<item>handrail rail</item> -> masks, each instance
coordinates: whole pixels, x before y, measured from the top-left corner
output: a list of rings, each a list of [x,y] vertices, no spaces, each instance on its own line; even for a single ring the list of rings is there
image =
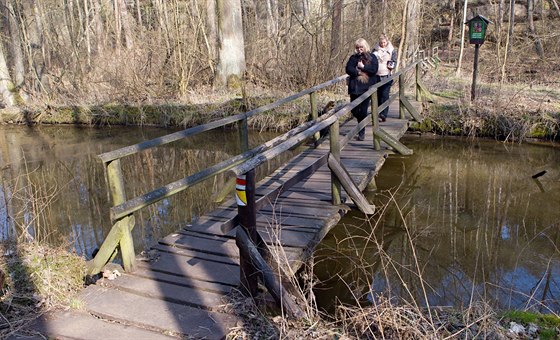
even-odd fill
[[[160,137],[108,152],[98,155],[99,158],[105,163],[151,148],[164,145],[194,135],[243,120],[251,117],[255,115],[275,108],[299,98],[305,95],[315,92],[344,80],[349,76],[347,74],[336,78],[304,90],[292,95],[247,112],[224,118],[208,123],[190,128]]]
[[[370,97],[381,86],[413,68],[420,60],[400,70],[390,77],[371,86],[368,91],[367,91],[355,100],[347,104],[333,115],[313,125],[306,130],[301,132],[294,138],[287,140],[280,144],[264,152],[254,156],[254,157],[230,169],[231,174],[236,176],[245,173],[270,160],[278,156],[284,152],[300,144],[315,133],[323,129],[328,127],[351,110],[368,97]],[[378,114],[384,107],[380,108],[377,111]],[[365,120],[364,127],[367,122],[364,118]]]

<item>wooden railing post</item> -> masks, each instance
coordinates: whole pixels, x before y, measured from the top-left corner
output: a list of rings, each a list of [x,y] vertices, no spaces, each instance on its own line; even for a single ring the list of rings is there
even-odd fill
[[[420,102],[421,100],[421,93],[420,78],[421,70],[420,66],[420,62],[417,62],[415,68],[415,81],[416,97],[416,101]]]
[[[134,246],[131,231],[133,229],[135,222],[134,216],[131,214],[115,221],[110,231],[97,253],[95,257],[88,266],[88,274],[97,274],[111,258],[115,252],[117,246],[120,246],[124,269],[128,272],[134,271],[135,265],[135,257]],[[113,207],[126,201],[126,197],[125,193],[120,158],[109,162],[105,163],[109,192]]]
[[[372,128],[374,132],[379,127],[378,110],[378,98],[377,91],[376,91],[372,93],[371,98],[371,108],[372,116],[371,114],[372,124]],[[373,135],[373,145],[375,150],[379,150],[381,149],[380,138],[374,134]]]
[[[399,118],[401,119],[405,119],[405,107],[403,101],[404,96],[405,98],[405,77],[403,72],[399,76]]]
[[[240,121],[238,126],[239,132],[240,145],[241,153],[245,152],[245,151],[249,150],[249,139],[248,120],[246,116],[245,118]]]
[[[255,170],[251,169],[246,174],[237,176],[236,183],[236,201],[238,208],[239,226],[244,229],[253,243],[259,247],[256,225],[255,187]],[[246,254],[240,251],[240,274],[241,288],[245,294],[255,297],[257,293],[258,272],[251,260],[250,254]],[[243,248],[238,245],[240,250]]]
[[[129,215],[116,221],[113,228],[118,227],[121,231],[120,246],[124,269],[128,272],[133,271],[135,266],[135,257],[134,246],[131,231],[134,227],[135,221],[133,215]],[[120,159],[118,159],[107,163],[107,176],[113,207],[126,201],[126,197]]]
[[[316,120],[318,117],[317,98],[316,92],[313,92],[309,94],[310,98],[310,110],[311,110],[310,114],[311,120]],[[319,140],[320,136],[320,132],[318,132],[313,135],[313,141],[316,142]]]
[[[334,159],[339,162],[340,160],[340,155],[339,132],[339,121],[338,119],[330,126],[329,130],[330,152]],[[331,171],[331,179],[332,201],[332,205],[341,205],[341,184],[337,176]]]

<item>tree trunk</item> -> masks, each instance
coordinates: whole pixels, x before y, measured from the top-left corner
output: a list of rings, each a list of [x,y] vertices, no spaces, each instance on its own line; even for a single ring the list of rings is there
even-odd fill
[[[119,9],[118,10],[120,17],[120,21],[122,24],[122,29],[124,33],[125,43],[128,50],[132,49],[134,46],[134,40],[132,30],[132,25],[133,25],[131,16],[129,14],[125,0],[118,0],[118,5]]]
[[[13,107],[16,103],[16,98],[13,91],[15,87],[11,79],[8,66],[6,61],[3,44],[0,40],[0,92],[2,93],[2,97],[6,107]]]
[[[468,0],[464,0],[463,14],[463,18],[460,24],[461,24],[461,44],[457,67],[456,71],[456,75],[458,78],[461,74],[461,72],[462,60],[464,51],[465,33],[466,28],[465,21],[466,23],[467,10]]]
[[[527,0],[527,12],[528,28],[528,32],[529,38],[533,40],[535,47],[536,52],[540,59],[544,59],[544,52],[542,44],[540,39],[536,31],[533,18],[534,14],[534,0]]]
[[[419,26],[420,16],[421,12],[420,5],[421,0],[408,0],[407,11],[406,36],[406,43],[404,51],[407,51],[401,54],[405,54],[402,66],[404,67],[408,64],[409,58],[414,58],[419,48],[418,37]]]
[[[215,83],[216,85],[221,86],[226,85],[231,88],[238,87],[240,81],[246,69],[245,59],[243,30],[241,16],[241,0],[217,0],[219,50],[218,52],[219,58]]]
[[[406,42],[407,32],[407,26],[406,24],[407,20],[408,4],[408,0],[406,0],[404,5],[402,14],[401,27],[401,41],[400,39],[398,50],[399,52],[404,51],[404,47]],[[405,57],[404,58],[404,53],[398,53],[397,60],[397,66],[399,69],[404,67]]]
[[[101,15],[101,6],[98,0],[92,0],[93,12],[93,25],[95,34],[96,46],[96,51],[98,55],[102,55],[105,45],[105,38],[104,27]]]
[[[456,9],[455,0],[450,0],[449,3],[450,3],[451,15],[449,29],[447,40],[447,47],[448,51],[447,56],[447,61],[449,62],[451,58],[451,52],[453,48],[454,44],[453,37],[455,21]]]
[[[332,60],[335,55],[337,54],[337,50],[340,46],[342,27],[342,18],[343,0],[335,0],[333,4],[332,11],[332,27],[331,31],[330,52],[330,56],[329,60]]]
[[[507,42],[508,40],[508,45],[506,53],[511,53],[511,49],[513,44],[513,39],[515,20],[515,0],[510,0],[510,5],[509,9],[510,13],[509,18],[509,24],[508,37]]]
[[[388,13],[387,9],[388,7],[387,0],[382,0],[382,5],[381,3],[382,11],[382,31],[383,33],[387,33],[387,13]],[[368,8],[370,6],[370,2],[368,0],[367,4]]]
[[[6,4],[8,22],[11,40],[11,50],[14,68],[14,74],[15,86],[19,88],[24,84],[25,74],[24,60],[22,48],[22,39],[20,30],[17,18],[21,18],[21,15],[18,15],[21,9],[15,9],[12,3],[12,0],[8,0]]]
[[[510,4],[509,8],[510,10],[509,25],[509,30],[508,34],[506,38],[506,45],[504,51],[504,55],[503,62],[501,68],[501,83],[505,82],[506,76],[506,71],[507,59],[508,55],[511,50],[512,39],[514,22],[514,10],[515,0],[510,0]]]

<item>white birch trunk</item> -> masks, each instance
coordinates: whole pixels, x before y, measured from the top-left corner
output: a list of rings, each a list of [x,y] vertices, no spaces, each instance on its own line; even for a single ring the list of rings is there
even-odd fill
[[[468,0],[464,0],[463,14],[463,18],[461,24],[462,27],[461,32],[461,44],[457,67],[456,71],[456,75],[458,78],[461,74],[461,71],[462,61],[464,50],[465,35],[466,25],[465,25],[467,13]]]

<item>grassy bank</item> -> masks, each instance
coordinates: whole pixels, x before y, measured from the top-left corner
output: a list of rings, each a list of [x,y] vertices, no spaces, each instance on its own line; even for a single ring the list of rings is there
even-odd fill
[[[0,110],[0,124],[69,124],[102,127],[120,125],[172,127],[186,128],[196,126],[223,118],[243,113],[264,106],[284,97],[290,94],[280,94],[272,95],[263,90],[254,90],[255,95],[245,98],[238,97],[226,94],[210,96],[201,93],[200,98],[207,99],[196,103],[188,103],[145,105],[139,104],[133,105],[114,103],[91,106],[63,106],[31,107],[19,109],[6,109]],[[249,120],[249,127],[255,130],[287,131],[307,121],[310,109],[309,97],[306,96],[261,114],[256,115]],[[318,96],[318,107],[322,109],[329,100],[341,100],[341,95],[324,92]]]
[[[471,102],[471,77],[456,77],[453,65],[442,63],[436,70],[427,73],[424,80],[430,93],[426,95],[427,103],[423,113],[425,120],[422,124],[415,123],[411,126],[412,130],[420,132],[430,132],[442,135],[448,135],[478,137],[489,137],[499,140],[519,142],[531,138],[554,140],[560,139],[560,88],[535,82],[506,83],[506,84],[482,82],[477,83],[476,99]]]

